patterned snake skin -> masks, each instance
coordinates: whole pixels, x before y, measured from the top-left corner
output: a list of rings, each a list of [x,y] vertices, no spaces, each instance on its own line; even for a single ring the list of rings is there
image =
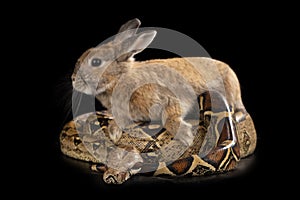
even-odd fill
[[[93,170],[104,172],[103,180],[107,183],[120,184],[136,173],[158,176],[166,175],[173,176],[197,176],[224,172],[235,169],[240,159],[248,156],[252,154],[256,147],[256,131],[251,116],[247,113],[238,123],[234,119],[234,109],[229,107],[224,99],[221,95],[207,92],[199,97],[199,105],[200,111],[198,119],[187,119],[187,121],[193,125],[194,140],[192,145],[184,151],[182,155],[170,162],[164,162],[161,156],[166,155],[172,157],[172,149],[177,148],[176,144],[172,146],[173,137],[169,132],[165,130],[161,124],[153,122],[151,124],[139,123],[133,125],[124,131],[120,140],[115,144],[109,139],[107,127],[113,118],[107,111],[101,111],[93,113],[88,113],[78,116],[64,126],[60,134],[60,143],[62,153],[70,157],[84,161],[95,163],[92,167]],[[127,162],[133,162],[135,158],[123,156],[122,161],[118,161],[112,149],[117,149],[115,147],[139,154],[144,159],[135,161],[132,167],[121,170],[113,170],[114,166],[119,169],[118,166]],[[212,111],[211,105],[211,98],[212,94],[219,101],[213,105],[217,107]]]

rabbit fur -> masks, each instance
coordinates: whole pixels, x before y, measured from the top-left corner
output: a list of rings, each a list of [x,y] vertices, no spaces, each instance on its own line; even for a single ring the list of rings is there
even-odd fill
[[[113,114],[115,121],[109,124],[109,136],[114,143],[117,143],[121,136],[123,131],[130,123],[141,122],[150,122],[153,120],[159,120],[167,130],[174,134],[175,140],[185,146],[192,144],[193,138],[191,127],[184,119],[187,114],[195,110],[198,96],[203,92],[213,90],[222,93],[226,98],[228,105],[235,109],[235,117],[237,121],[243,116],[245,116],[246,111],[242,102],[239,82],[237,77],[233,70],[225,63],[208,57],[193,57],[161,59],[157,59],[142,61],[134,61],[133,56],[148,47],[157,34],[155,30],[150,30],[137,33],[140,22],[138,19],[133,19],[124,24],[112,41],[108,42],[96,47],[91,48],[84,52],[77,62],[72,77],[73,88],[80,92],[95,96],[107,110]]]

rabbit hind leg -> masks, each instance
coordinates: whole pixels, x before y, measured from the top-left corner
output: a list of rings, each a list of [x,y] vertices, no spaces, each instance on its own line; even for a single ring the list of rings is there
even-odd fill
[[[161,159],[160,161],[164,162],[169,163],[176,160],[181,157],[188,148],[193,144],[194,136],[192,130],[192,125],[184,120],[181,115],[178,108],[179,106],[178,104],[176,105],[166,107],[163,113],[164,128],[173,135],[173,140],[172,140],[166,145],[161,147],[160,151],[161,153]]]

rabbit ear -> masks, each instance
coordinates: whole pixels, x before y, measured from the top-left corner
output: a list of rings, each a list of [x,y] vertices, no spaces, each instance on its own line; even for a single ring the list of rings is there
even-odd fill
[[[130,38],[123,42],[122,46],[122,50],[121,55],[123,55],[118,58],[118,61],[125,61],[132,57],[136,54],[142,51],[149,46],[152,41],[156,35],[157,32],[154,30],[148,30],[150,31],[145,31],[140,33],[137,35]]]
[[[135,18],[135,19],[130,20],[121,26],[119,30],[117,35],[115,37],[114,41],[116,42],[120,42],[126,40],[128,38],[133,36],[137,31],[137,30],[141,23],[139,19]]]
[[[156,35],[157,32],[154,30],[148,30],[150,31],[145,31],[137,35],[134,40],[132,44],[129,45],[129,51],[134,52],[134,54],[138,53],[144,50],[144,49],[148,47],[153,40]]]

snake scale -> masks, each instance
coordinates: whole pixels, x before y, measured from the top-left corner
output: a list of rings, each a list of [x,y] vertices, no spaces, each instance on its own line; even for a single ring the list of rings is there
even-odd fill
[[[173,137],[159,122],[143,123],[136,123],[126,129],[117,144],[113,143],[108,136],[108,125],[114,120],[111,114],[104,110],[80,115],[64,125],[59,137],[61,150],[63,154],[76,159],[93,163],[91,169],[103,173],[103,181],[110,184],[121,184],[136,173],[154,176],[199,176],[220,173],[235,169],[240,159],[244,158],[252,154],[255,150],[257,137],[255,127],[252,119],[249,113],[244,114],[243,118],[237,121],[234,116],[236,115],[231,107],[226,104],[226,100],[219,94],[215,92],[206,92],[199,96],[198,101],[200,113],[198,119],[185,119],[191,124],[194,137],[192,145],[183,152],[179,157],[169,161],[163,159],[163,156],[172,157],[172,150],[177,148],[176,144],[172,144]],[[218,100],[214,102],[214,108],[212,111],[212,96]]]

